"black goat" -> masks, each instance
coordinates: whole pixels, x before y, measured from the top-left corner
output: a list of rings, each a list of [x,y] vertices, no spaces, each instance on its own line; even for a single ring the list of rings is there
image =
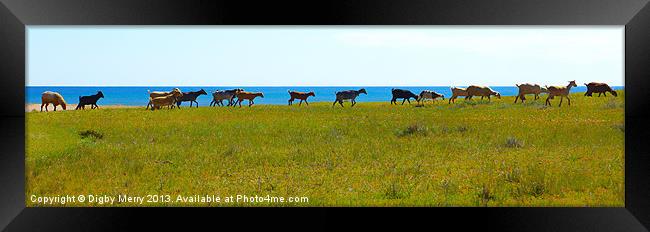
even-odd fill
[[[419,98],[419,96],[414,94],[413,92],[406,90],[398,89],[394,89],[394,87],[391,91],[393,96],[391,100],[391,104],[397,104],[396,101],[399,97],[400,98],[404,99],[402,103],[402,105],[407,101],[411,104],[409,99],[412,98],[413,98],[416,100],[420,99]]]
[[[240,88],[234,88],[236,89],[226,90],[226,92],[230,93],[234,93],[229,101],[229,102],[228,106],[232,106],[235,107],[235,103],[238,102],[234,100],[237,98],[237,93],[245,91],[244,89]]]
[[[201,90],[192,92],[183,92],[181,97],[178,99],[176,103],[179,108],[180,108],[181,103],[185,101],[189,101],[190,103],[190,107],[192,107],[192,102],[196,103],[196,107],[198,108],[198,103],[196,100],[198,96],[203,95],[207,95],[207,94],[202,88]]]
[[[617,92],[612,89],[609,85],[605,83],[592,82],[588,84],[586,83],[585,83],[587,90],[584,96],[589,96],[591,97],[593,93],[598,93],[598,97],[600,97],[602,93],[603,95],[604,93],[605,97],[607,92],[611,93],[613,96],[617,97]]]
[[[352,104],[351,107],[353,107],[356,103],[356,97],[357,97],[362,93],[366,94],[367,95],[365,88],[361,88],[363,89],[356,90],[352,90],[340,91],[335,93],[336,97],[335,101],[334,101],[332,107],[333,105],[334,107],[337,102],[343,107],[343,101],[348,100],[350,100]]]
[[[99,108],[97,104],[96,104],[99,99],[100,98],[104,98],[104,96],[102,92],[98,90],[97,94],[88,96],[79,96],[79,103],[76,108],[75,110],[84,109],[85,109],[85,105],[91,105],[91,109]]]

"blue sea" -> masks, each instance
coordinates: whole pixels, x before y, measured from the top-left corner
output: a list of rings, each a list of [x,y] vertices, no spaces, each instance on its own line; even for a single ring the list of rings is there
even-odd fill
[[[212,99],[211,92],[218,90],[223,90],[237,88],[242,88],[247,91],[258,92],[264,92],[264,98],[255,98],[255,104],[269,104],[282,105],[287,104],[289,97],[287,90],[306,92],[315,91],[315,97],[310,97],[308,102],[333,102],[335,98],[335,92],[345,90],[365,88],[368,93],[367,95],[362,94],[357,98],[357,102],[389,102],[392,97],[391,92],[391,88],[407,89],[418,95],[422,90],[432,90],[442,94],[447,98],[451,96],[451,91],[449,86],[385,87],[362,87],[358,86],[346,87],[259,87],[248,87],[244,86],[240,87],[190,86],[192,87],[179,87],[183,92],[194,91],[203,89],[209,94],[199,96],[197,100],[200,106],[208,106]],[[113,105],[146,106],[148,102],[148,94],[147,90],[156,91],[169,91],[176,87],[104,87],[100,86],[94,87],[63,87],[49,86],[45,87],[41,86],[35,87],[29,85],[26,89],[26,103],[31,104],[41,104],[41,93],[45,91],[52,91],[59,92],[69,104],[78,104],[78,96],[85,96],[95,94],[99,91],[103,92],[105,98],[99,100],[97,105]],[[518,90],[516,86],[491,86],[493,90],[500,92],[502,96],[515,96]],[[579,86],[576,88],[572,88],[571,92],[582,92],[586,91],[586,86]],[[622,89],[624,86],[615,86],[615,90]],[[183,102],[182,105],[188,106],[190,102]],[[293,103],[298,103],[299,99]]]

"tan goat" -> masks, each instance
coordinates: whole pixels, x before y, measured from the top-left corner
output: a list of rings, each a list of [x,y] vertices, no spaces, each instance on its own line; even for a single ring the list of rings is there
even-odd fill
[[[162,97],[150,98],[151,106],[152,111],[156,109],[159,109],[164,106],[173,106],[177,101],[183,94],[176,89],[171,92],[171,93],[167,95]]]
[[[54,111],[56,111],[57,106],[60,105],[62,106],[63,110],[66,110],[66,103],[63,97],[58,92],[46,91],[42,93],[42,99],[41,112],[43,111],[43,107],[45,107],[45,110],[48,111],[47,108],[49,104],[53,104],[54,108]]]
[[[249,107],[253,105],[254,104],[253,100],[257,97],[259,96],[263,98],[263,93],[259,92],[248,92],[240,91],[236,93],[237,98],[238,98],[237,102],[241,108],[241,102],[243,102],[245,100],[249,100]]]
[[[575,80],[573,81],[569,81],[569,83],[566,87],[562,86],[546,86],[547,91],[548,90],[549,94],[545,102],[545,106],[547,105],[551,106],[550,99],[554,99],[555,96],[560,96],[561,98],[559,105],[560,106],[561,106],[563,98],[567,98],[569,106],[570,106],[570,98],[568,97],[570,92],[571,87],[577,87]]]
[[[168,92],[158,91],[154,91],[152,92],[148,90],[150,100],[146,108],[147,110],[152,104],[151,99],[153,99],[159,97],[164,97],[170,94],[175,91],[182,93],[179,88],[174,88],[173,90]],[[171,105],[172,108],[175,106]]]

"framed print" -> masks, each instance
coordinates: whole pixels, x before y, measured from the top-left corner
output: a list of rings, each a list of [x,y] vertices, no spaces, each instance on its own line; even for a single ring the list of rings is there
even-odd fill
[[[377,220],[423,222],[432,218],[455,225],[477,225],[505,231],[645,231],[650,222],[646,133],[650,9],[645,1],[290,1],[268,2],[216,1],[1,1],[0,39],[3,49],[1,97],[6,101],[0,112],[3,129],[1,225],[9,230],[124,230],[151,220],[178,221],[207,221],[215,217],[244,222],[253,220],[317,222],[325,226],[342,221],[360,224],[359,215]]]

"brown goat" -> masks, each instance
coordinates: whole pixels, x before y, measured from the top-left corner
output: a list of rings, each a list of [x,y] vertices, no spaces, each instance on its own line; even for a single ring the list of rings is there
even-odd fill
[[[467,95],[465,99],[470,100],[474,96],[481,96],[481,101],[485,97],[487,97],[490,102],[491,100],[491,96],[496,96],[499,100],[501,96],[499,92],[494,91],[490,88],[486,86],[480,86],[472,85],[468,87],[467,88]]]
[[[598,93],[598,97],[600,97],[602,93],[603,94],[604,94],[606,98],[606,93],[609,92],[616,97],[617,97],[617,92],[613,90],[610,86],[605,83],[592,82],[588,84],[586,82],[585,84],[587,87],[587,92],[583,95],[585,96],[589,96],[591,97],[593,93]]]
[[[534,100],[537,100],[542,92],[544,92],[541,87],[537,84],[533,84],[526,83],[522,84],[515,84],[518,88],[518,94],[515,99],[514,103],[516,103],[520,98],[522,103],[526,100],[525,95],[528,94],[534,94]]]
[[[559,106],[561,106],[563,98],[567,98],[569,106],[570,106],[570,100],[569,95],[571,87],[577,87],[575,80],[573,81],[569,81],[569,83],[566,87],[562,86],[546,86],[546,87],[549,92],[549,94],[545,102],[545,106],[548,105],[550,106],[551,104],[549,99],[554,99],[555,96],[560,96],[561,98]]]
[[[253,105],[254,104],[253,100],[257,97],[259,96],[263,98],[263,93],[259,92],[248,92],[240,91],[236,93],[237,98],[238,98],[237,102],[241,108],[241,102],[243,102],[245,100],[249,100],[249,107]]]
[[[307,92],[288,91],[288,94],[289,92],[291,98],[288,101],[289,105],[293,105],[292,104],[295,99],[300,99],[299,106],[300,106],[303,101],[308,105],[307,98],[310,96],[315,96],[315,94],[314,92],[310,92],[306,93]]]
[[[440,94],[430,90],[423,90],[419,95],[419,96],[417,100],[418,104],[422,103],[423,105],[426,99],[431,99],[435,104],[435,99],[438,98],[442,98],[443,101],[444,99],[444,95]]]
[[[454,102],[455,104],[455,99],[460,96],[464,96],[467,97],[467,89],[465,88],[461,88],[453,87],[451,88],[452,94],[452,95],[449,99],[449,103]]]

